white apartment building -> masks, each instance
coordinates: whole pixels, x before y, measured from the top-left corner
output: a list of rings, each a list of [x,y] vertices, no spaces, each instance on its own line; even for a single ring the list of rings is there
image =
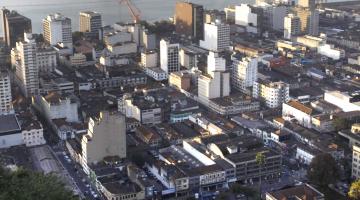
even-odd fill
[[[179,44],[178,43],[174,44],[171,44],[170,41],[163,39],[160,42],[160,68],[168,74],[172,72],[180,71],[179,48]]]
[[[142,52],[141,55],[141,66],[145,68],[150,68],[159,66],[158,65],[158,53],[155,51],[145,51],[147,52]]]
[[[353,145],[353,149],[352,164],[352,177],[358,179],[360,178],[360,147],[355,145]]]
[[[317,50],[318,50],[318,53],[329,58],[334,59],[332,60],[337,60],[341,59],[345,57],[345,51],[343,49],[335,48],[334,45],[326,44],[319,46]]]
[[[17,42],[16,47],[12,49],[11,54],[11,61],[12,65],[16,70],[16,77],[21,89],[25,96],[29,96],[38,94],[39,86],[39,71],[36,56],[36,50],[37,52],[35,40],[31,34],[24,33],[24,41],[20,42]]]
[[[240,54],[233,54],[232,57],[233,64],[232,69],[232,84],[237,90],[241,91],[246,92],[247,88],[252,87],[254,83],[257,79],[258,65],[258,59],[254,57],[247,57]]]
[[[280,81],[278,82],[255,81],[253,87],[253,97],[259,99],[260,99],[265,102],[265,105],[270,108],[275,108],[281,106],[283,102],[284,103],[288,102],[290,100],[289,95],[289,85],[285,83]]]
[[[200,40],[200,47],[207,49],[211,51],[222,51],[230,46],[230,25],[223,23],[219,21],[214,22],[216,23],[205,23],[204,26],[204,40]]]
[[[359,92],[357,92],[349,94],[345,92],[335,91],[329,91],[324,93],[324,100],[327,102],[337,106],[338,107],[342,109],[342,111],[346,112],[355,111],[360,111],[360,107]]]
[[[43,18],[43,33],[45,41],[52,45],[56,45],[58,43],[63,43],[65,47],[72,48],[72,34],[71,19],[64,16],[59,13],[55,13],[55,14],[48,15],[44,20]]]
[[[205,105],[209,105],[209,100],[215,98],[229,96],[230,92],[230,73],[226,72],[225,65],[225,59],[220,57],[219,57],[218,53],[213,52],[209,52],[208,59],[207,75],[201,75],[198,79],[198,95],[199,101]]]
[[[156,67],[152,67],[152,68],[149,67],[145,69],[145,73],[149,76],[156,80],[156,81],[160,81],[167,80],[168,78],[168,74],[160,68]]]
[[[313,112],[312,108],[306,106],[295,100],[290,100],[289,102],[285,103],[283,103],[282,108],[282,117],[286,120],[296,119],[300,125],[301,125],[307,128],[311,128],[312,126],[312,118]]]
[[[46,141],[43,135],[43,127],[41,123],[35,120],[30,120],[26,122],[27,123],[21,125],[22,131],[22,136],[24,144],[28,147],[29,147],[46,144]]]
[[[247,32],[255,33],[255,34],[259,31],[257,30],[258,24],[258,15],[252,11],[252,7],[250,5],[246,4],[242,4],[239,6],[235,6],[235,24],[240,25],[246,27]]]
[[[43,48],[38,48],[36,52],[36,59],[39,71],[42,72],[51,72],[55,70],[58,65],[57,58],[57,51],[51,47],[52,48],[47,48],[41,49]]]
[[[162,121],[162,109],[159,107],[152,107],[148,105],[146,105],[146,102],[142,104],[135,104],[134,100],[132,98],[128,98],[124,100],[124,108],[126,117],[130,118],[134,118],[142,124],[148,124],[152,125],[161,123]]]
[[[11,85],[10,77],[7,71],[3,70],[0,70],[0,115],[9,114],[13,114],[14,112],[12,104],[12,100]]]
[[[35,106],[43,113],[44,113],[45,117],[50,121],[54,119],[58,119],[65,118],[67,122],[78,122],[79,120],[78,113],[78,109],[77,102],[68,97],[61,97],[58,93],[54,92],[52,92],[45,96],[36,96],[34,99]]]
[[[297,35],[301,33],[301,29],[300,18],[297,16],[293,14],[288,14],[284,19],[284,38],[290,40],[292,37]]]

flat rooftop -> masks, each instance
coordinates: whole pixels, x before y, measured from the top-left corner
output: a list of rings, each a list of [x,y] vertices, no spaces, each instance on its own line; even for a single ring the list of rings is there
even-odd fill
[[[8,135],[16,133],[21,132],[21,128],[15,115],[13,114],[9,115],[1,115],[0,118],[0,136]]]

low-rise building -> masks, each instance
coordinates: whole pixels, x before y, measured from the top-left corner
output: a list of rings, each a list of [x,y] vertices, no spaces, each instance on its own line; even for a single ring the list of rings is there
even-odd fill
[[[135,131],[136,136],[143,142],[151,147],[159,147],[160,144],[162,140],[161,139],[160,135],[153,129],[149,127],[142,125],[138,127],[137,127]]]
[[[280,200],[291,199],[293,198],[299,200],[309,200],[307,199],[316,200],[325,200],[325,198],[324,194],[319,191],[312,186],[307,184],[302,184],[304,185],[295,186],[288,188],[276,191],[266,193],[266,200]]]
[[[188,91],[190,89],[191,85],[191,75],[189,72],[185,71],[180,71],[178,72],[172,72],[169,76],[169,84],[170,86],[174,86],[180,89]]]
[[[291,100],[287,103],[283,103],[282,112],[282,114],[283,118],[287,120],[296,119],[299,123],[300,124],[305,127],[310,128],[312,127],[312,123],[313,109],[304,105],[299,102],[294,100]]]
[[[74,99],[69,96],[63,96],[56,92],[51,92],[45,96],[37,96],[33,98],[33,103],[38,110],[45,115],[46,118],[49,122],[54,119],[59,119],[64,118],[69,122],[78,122],[79,120],[78,111],[78,107],[77,103]]]
[[[156,81],[160,81],[167,80],[168,78],[168,74],[160,68],[158,67],[149,67],[145,68],[145,73],[149,76],[156,80]]]
[[[19,118],[19,122],[21,126],[22,132],[23,143],[28,147],[29,147],[46,144],[46,141],[44,137],[42,124],[37,120],[35,116],[34,116],[29,112],[24,113],[20,114]]]
[[[0,115],[0,149],[3,148],[8,148],[14,146],[22,145],[24,142],[21,128],[17,118],[14,114],[9,114],[7,115]]]
[[[357,179],[360,178],[360,147],[356,145],[353,146],[352,161],[352,177]]]

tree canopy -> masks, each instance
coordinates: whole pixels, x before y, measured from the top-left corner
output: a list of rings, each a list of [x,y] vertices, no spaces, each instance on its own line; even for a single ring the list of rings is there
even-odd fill
[[[55,175],[45,175],[41,173],[34,172],[22,169],[12,172],[7,170],[0,167],[0,200],[18,199],[25,200],[52,199],[50,200],[73,200],[78,199],[73,196],[72,191],[66,189],[64,183],[58,179]]]
[[[348,193],[349,198],[355,200],[360,200],[360,179],[359,179],[355,181],[351,184],[351,185],[350,189]]]
[[[339,169],[335,160],[330,154],[320,154],[318,155],[312,159],[312,162],[311,162],[307,172],[307,175],[310,181],[315,184],[320,186],[325,187],[329,184],[333,184],[334,183],[338,180],[339,176]]]

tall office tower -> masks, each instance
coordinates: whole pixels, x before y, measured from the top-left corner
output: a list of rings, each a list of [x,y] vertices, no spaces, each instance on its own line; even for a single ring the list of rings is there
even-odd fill
[[[15,11],[11,11],[7,9],[3,8],[1,11],[2,22],[3,34],[6,46],[9,48],[15,47],[17,41],[19,41],[23,40],[24,32],[29,33],[33,32],[32,31],[32,27],[30,19],[21,15]]]
[[[245,55],[238,53],[240,54],[233,54],[231,58],[233,62],[232,71],[232,84],[236,89],[245,93],[249,93],[248,92],[249,87],[252,87],[254,83],[257,79],[258,65],[258,60],[257,58],[244,56]]]
[[[300,31],[301,29],[301,33],[316,36],[319,34],[319,11],[317,10],[312,10],[308,8],[299,7],[294,8],[295,15],[299,17],[301,26]]]
[[[211,51],[217,51],[219,52],[225,50],[230,44],[230,26],[219,21],[215,21],[217,22],[209,23],[205,23],[204,26],[204,40],[200,40],[200,46]]]
[[[16,77],[21,89],[25,96],[37,95],[39,88],[39,71],[36,58],[36,44],[34,39],[31,34],[26,34],[25,32],[24,37],[24,41],[17,42],[16,47],[12,49],[11,54],[11,64],[15,67],[16,71]]]
[[[209,104],[209,100],[216,98],[222,97],[229,96],[230,92],[230,73],[226,71],[225,60],[224,58],[219,57],[218,53],[209,51],[208,60],[207,72],[205,75],[201,75],[198,79],[198,94],[199,100],[202,104],[207,105]]]
[[[176,32],[180,34],[183,34],[187,36],[190,36],[199,40],[203,39],[204,15],[204,10],[202,5],[199,5],[188,2],[178,2],[176,3],[175,14],[175,22]]]
[[[309,8],[310,10],[314,10],[316,7],[315,0],[298,0],[298,6],[305,8]]]
[[[7,71],[3,69],[0,69],[0,115],[11,114],[15,113],[14,112],[12,105],[12,99],[11,86],[10,77]]]
[[[160,42],[160,68],[168,74],[169,74],[172,72],[180,71],[179,48],[179,44],[178,43],[174,44],[171,44],[169,40],[163,39]]]
[[[318,36],[319,34],[319,10],[312,10],[310,14],[309,20],[308,33],[309,35]]]
[[[288,14],[284,19],[284,38],[286,39],[290,39],[294,36],[296,36],[300,34],[301,32],[301,28],[300,19],[299,17],[294,15],[295,14]]]
[[[49,15],[44,19],[43,20],[43,31],[45,41],[52,45],[56,45],[58,43],[63,43],[65,47],[72,48],[72,34],[71,19],[64,16],[58,13],[55,14]]]
[[[288,102],[290,100],[289,97],[289,85],[285,83],[280,81],[278,82],[274,82],[263,80],[259,80],[254,82],[253,89],[253,97],[259,99],[263,101],[267,107],[271,108],[275,108],[281,106],[283,102],[284,103]]]
[[[84,12],[80,12],[80,27],[79,31],[85,33],[86,36],[94,38],[98,38],[99,36],[99,30],[101,29],[102,25],[102,19],[101,14],[96,12],[90,11],[82,11]]]
[[[88,168],[89,165],[103,161],[107,157],[117,157],[118,159],[122,159],[126,157],[126,130],[125,117],[117,113],[111,113],[107,111],[101,112],[99,117],[92,117],[89,119],[88,128],[87,134],[82,137],[81,145],[83,158],[82,159],[82,165],[84,168],[85,172],[89,172]]]
[[[281,31],[285,30],[284,29],[284,18],[288,15],[290,8],[289,6],[283,5],[267,5],[262,7],[263,9],[263,18],[262,22],[263,24],[263,28],[268,28],[272,30]]]

